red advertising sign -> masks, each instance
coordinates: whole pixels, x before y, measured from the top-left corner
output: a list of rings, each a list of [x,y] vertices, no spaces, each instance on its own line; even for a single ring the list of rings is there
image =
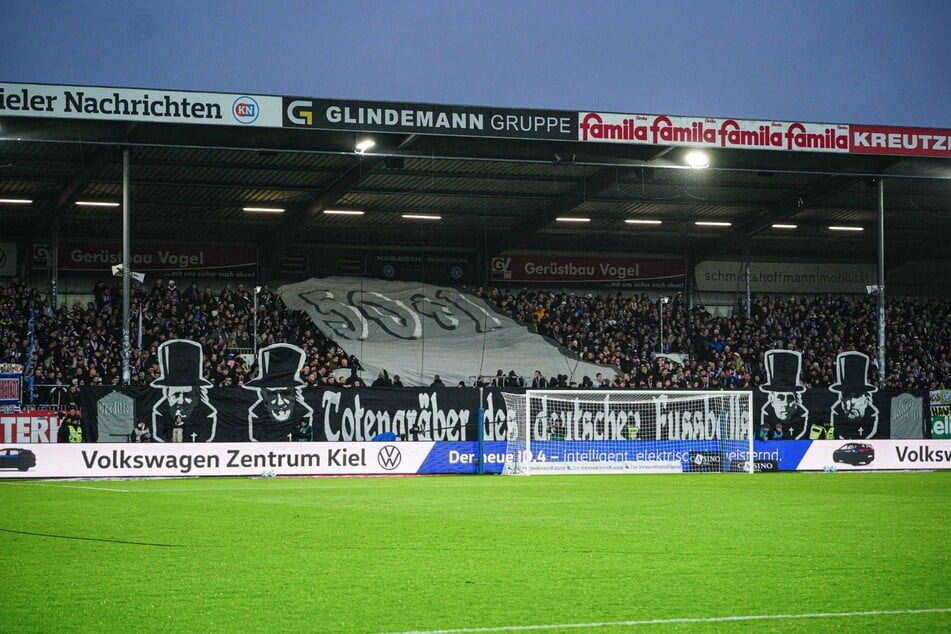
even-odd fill
[[[578,119],[578,141],[656,145],[665,145],[739,149],[763,149],[781,151],[801,151],[951,158],[951,130],[872,126],[844,124],[788,122],[657,115],[580,112]]]
[[[56,412],[51,410],[36,410],[28,413],[6,413],[0,414],[0,444],[53,443],[57,442],[57,435],[59,428],[59,420]]]
[[[132,249],[132,271],[209,271],[209,276],[215,276],[212,270],[254,268],[257,263],[257,247],[252,245],[232,245],[197,243],[136,243]],[[87,271],[108,271],[110,267],[122,263],[122,245],[118,243],[100,243],[60,242],[58,252],[58,267],[62,270]],[[50,264],[48,244],[35,244],[33,248],[33,265],[38,268],[48,268]]]
[[[854,153],[914,156],[951,157],[951,130],[852,125],[850,129],[851,136],[850,151]]]
[[[606,284],[671,280],[682,281],[685,276],[685,264],[684,259],[605,256],[530,255],[514,254],[493,257],[491,274],[493,281],[527,283],[587,283]]]

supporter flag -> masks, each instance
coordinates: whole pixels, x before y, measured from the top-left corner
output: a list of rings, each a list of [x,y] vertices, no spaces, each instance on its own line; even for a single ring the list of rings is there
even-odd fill
[[[357,356],[365,373],[362,378],[371,381],[385,368],[390,375],[399,374],[405,385],[429,385],[438,373],[444,385],[456,385],[460,380],[471,386],[476,376],[494,376],[499,369],[529,377],[537,368],[546,377],[564,375],[580,383],[584,376],[594,377],[599,373],[613,379],[616,369],[582,361],[552,341],[532,332],[525,326],[498,312],[480,297],[456,289],[416,283],[335,276],[310,280],[281,287],[279,291],[287,307],[306,311],[322,333],[339,344],[348,354]]]

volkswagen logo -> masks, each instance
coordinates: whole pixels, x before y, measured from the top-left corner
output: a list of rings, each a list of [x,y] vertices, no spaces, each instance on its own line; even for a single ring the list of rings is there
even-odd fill
[[[385,470],[390,471],[395,469],[401,464],[401,451],[394,445],[385,445],[379,450],[377,458],[380,466]]]

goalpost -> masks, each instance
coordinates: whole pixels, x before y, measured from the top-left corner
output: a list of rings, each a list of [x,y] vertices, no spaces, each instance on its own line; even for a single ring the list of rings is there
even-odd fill
[[[502,473],[510,475],[614,473],[754,472],[752,391],[527,390],[523,393],[504,392],[507,427],[506,461]]]

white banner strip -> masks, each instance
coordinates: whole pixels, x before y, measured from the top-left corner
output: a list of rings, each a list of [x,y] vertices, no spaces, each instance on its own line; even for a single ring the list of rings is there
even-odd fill
[[[177,123],[269,127],[282,127],[282,101],[280,97],[270,96],[122,88],[114,88],[0,83],[0,117],[18,116],[170,123]]]
[[[26,447],[0,447],[0,478],[133,478],[144,477],[300,475],[415,475],[434,445],[430,442],[396,443],[364,442],[360,443],[201,443],[165,444],[39,444]]]

